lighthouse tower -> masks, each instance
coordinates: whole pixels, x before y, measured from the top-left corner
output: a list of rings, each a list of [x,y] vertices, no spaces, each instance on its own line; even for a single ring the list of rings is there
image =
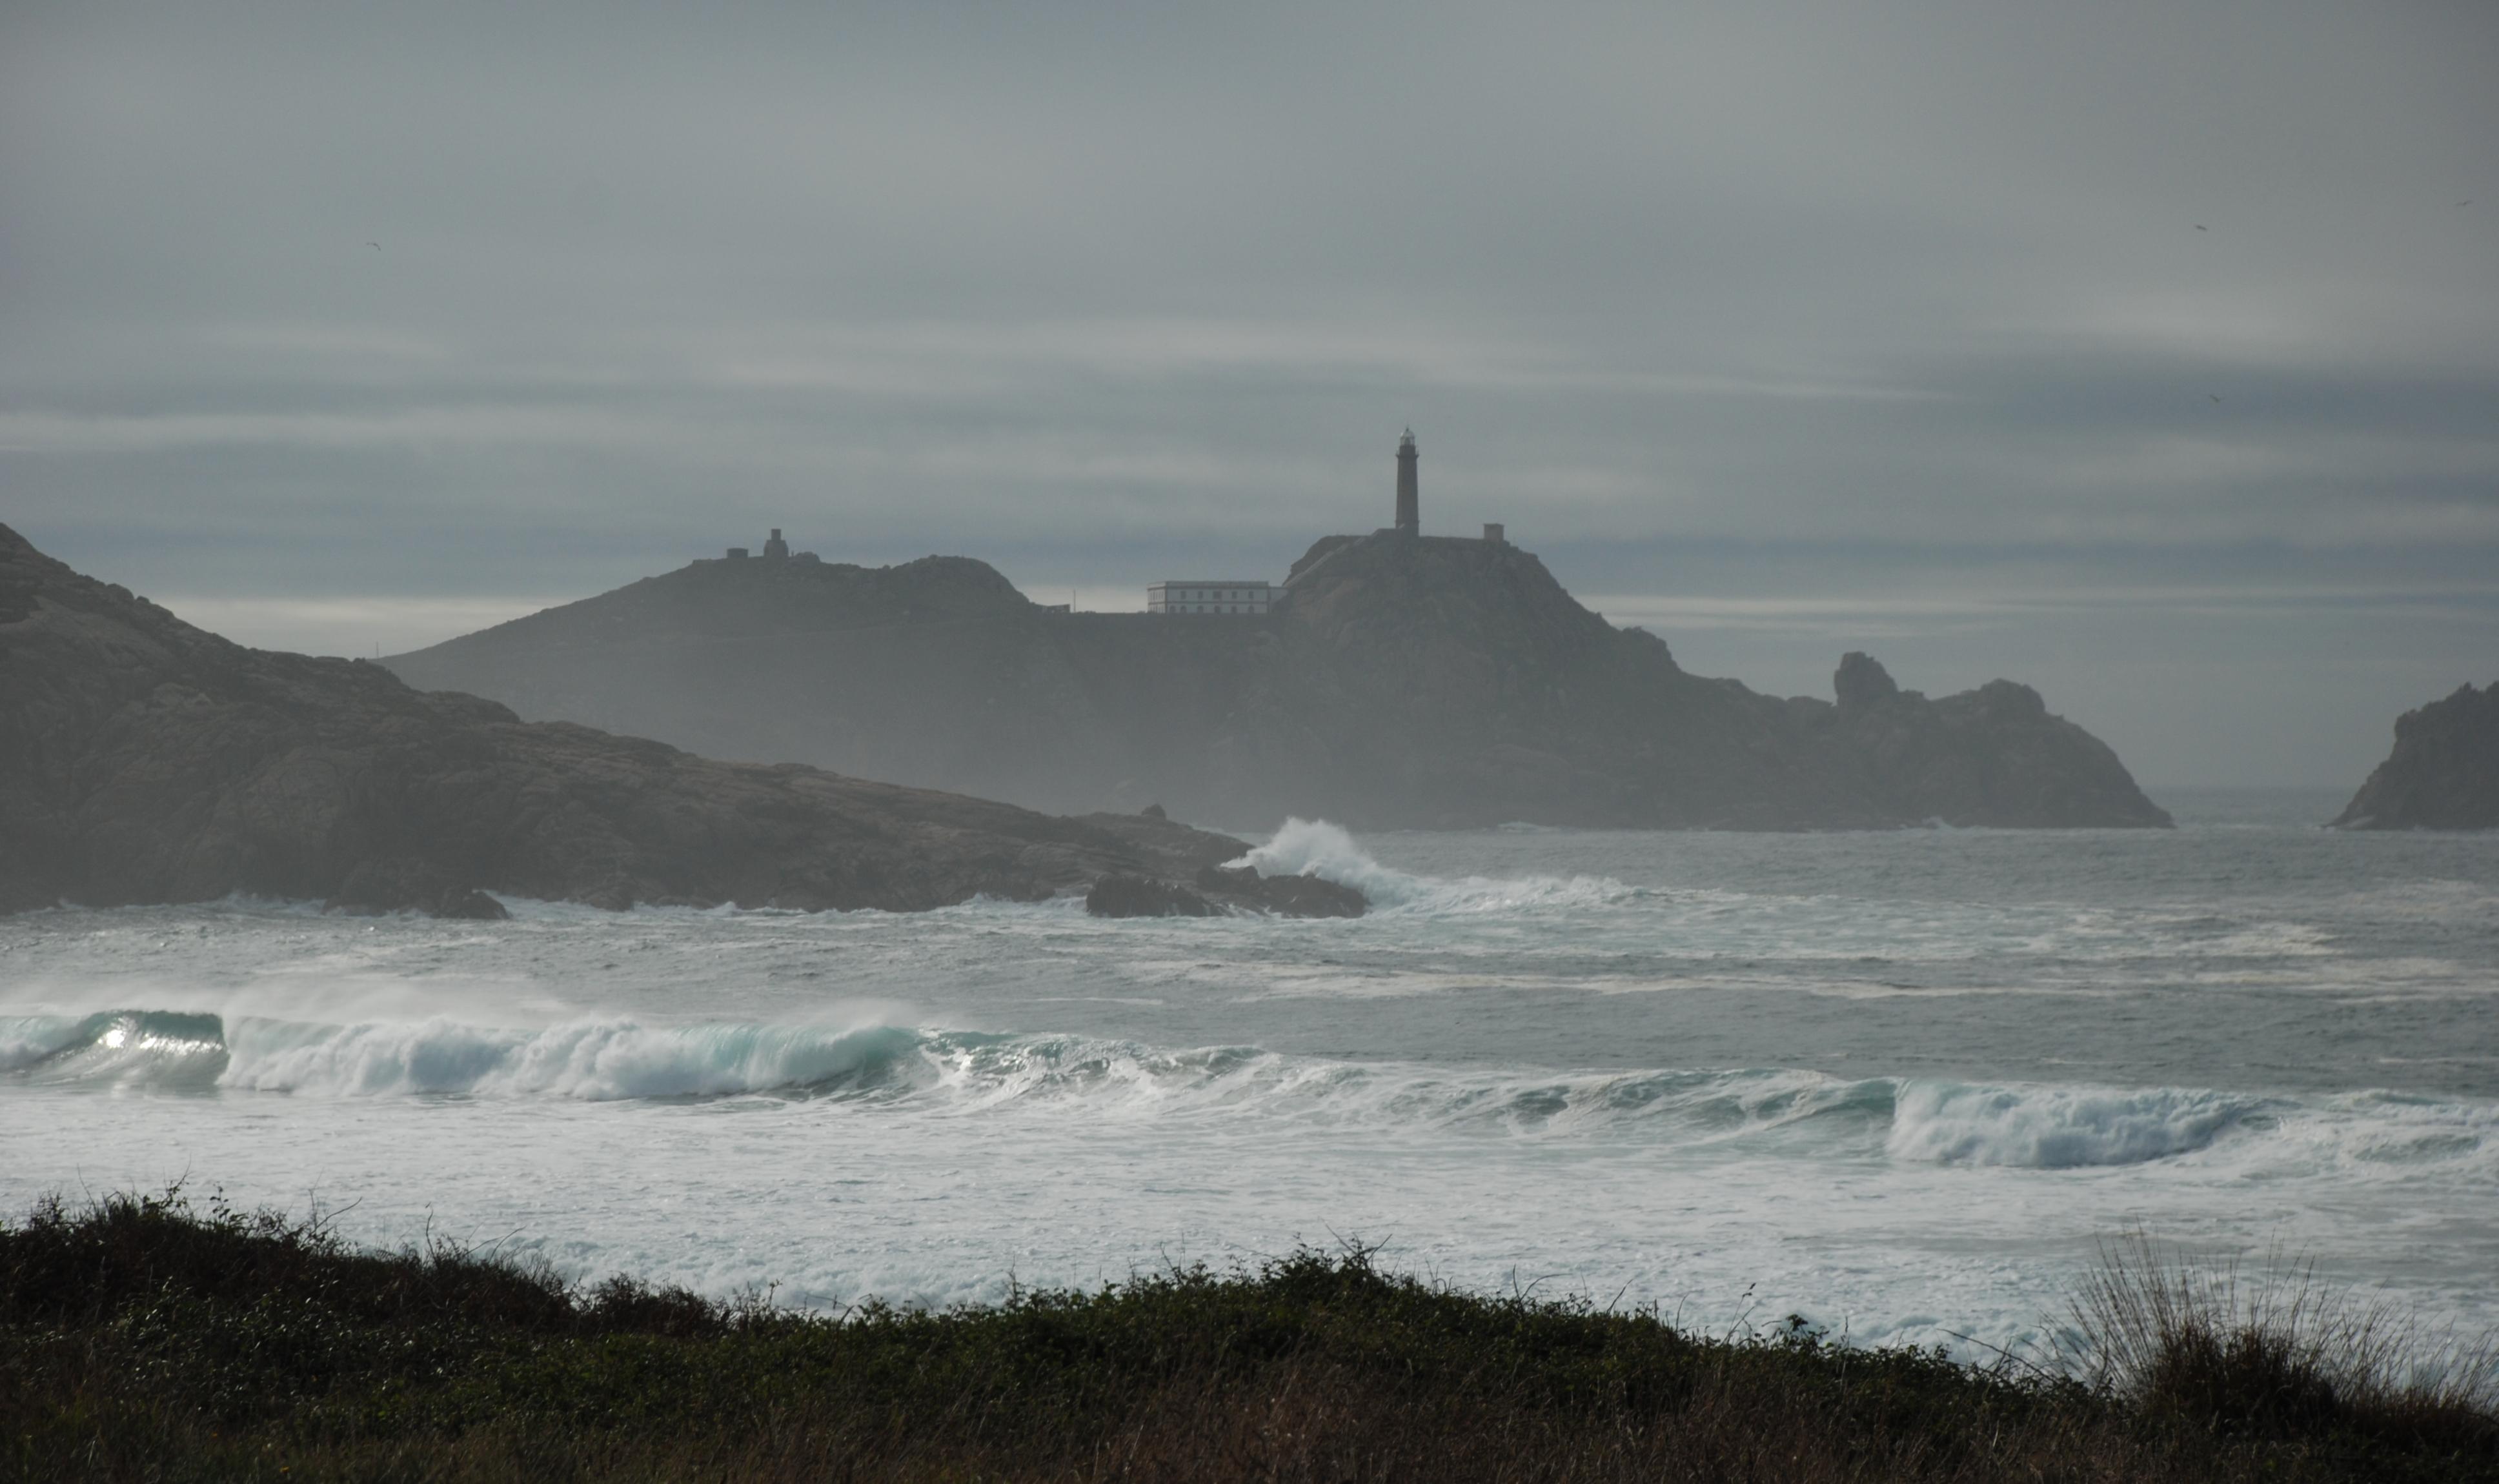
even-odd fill
[[[1397,470],[1395,529],[1401,535],[1413,536],[1419,533],[1419,515],[1418,452],[1412,432],[1410,427],[1405,432],[1396,455]]]

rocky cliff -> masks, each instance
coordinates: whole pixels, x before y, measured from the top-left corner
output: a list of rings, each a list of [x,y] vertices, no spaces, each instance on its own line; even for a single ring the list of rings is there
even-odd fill
[[[735,765],[568,723],[524,724],[504,705],[465,694],[416,692],[379,664],[248,650],[192,627],[130,592],[75,573],[0,525],[0,911],[73,902],[100,905],[202,900],[242,892],[348,906],[501,916],[489,891],[619,908],[637,903],[919,910],[986,895],[1025,900],[1086,890],[1108,874],[1186,883],[1243,854],[1242,843],[1152,817],[1055,818],[987,800],[861,781],[800,765]],[[1292,911],[1308,887],[1228,872],[1198,893],[1216,905]],[[966,563],[968,602],[984,601],[982,567]]]
[[[1586,826],[1782,828],[1885,826],[1923,823],[2028,826],[2166,825],[2110,750],[2010,681],[1936,701],[1898,688],[1871,659],[1849,657],[1834,701],[1760,696],[1735,682],[1687,675],[1655,635],[1614,628],[1574,600],[1533,554],[1503,542],[1379,534],[1322,539],[1296,565],[1271,615],[1261,618],[1055,613],[1034,606],[982,563],[939,558],[879,569],[832,564],[709,561],[385,662],[415,684],[491,694],[526,714],[644,733],[723,757],[802,760],[899,782],[975,791],[1050,809],[1131,808],[1157,798],[1188,816],[1264,824],[1297,812],[1367,826],[1453,827],[1521,821]]]
[[[2376,829],[2430,828],[2472,829],[2499,827],[2499,681],[2483,690],[2466,684],[2446,698],[2406,713],[2395,724],[2395,742],[2389,757],[2375,769],[2332,824],[2338,827]]]

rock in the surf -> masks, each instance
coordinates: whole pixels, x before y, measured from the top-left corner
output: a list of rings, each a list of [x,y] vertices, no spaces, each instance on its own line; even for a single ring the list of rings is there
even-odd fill
[[[1107,918],[1210,917],[1219,910],[1196,892],[1174,884],[1127,872],[1113,872],[1100,877],[1087,893],[1086,906],[1091,916]]]

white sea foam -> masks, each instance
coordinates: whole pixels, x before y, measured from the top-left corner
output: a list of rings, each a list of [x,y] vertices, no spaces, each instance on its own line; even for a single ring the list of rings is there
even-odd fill
[[[1898,1090],[1887,1149],[1895,1159],[2047,1169],[2134,1164],[2200,1150],[2277,1105],[2259,1099],[2206,1090],[1974,1086],[1920,1080],[1903,1082]]]
[[[1362,890],[1376,908],[1430,916],[1497,914],[1591,907],[1620,901],[1639,893],[1610,878],[1536,876],[1509,879],[1477,876],[1448,880],[1413,875],[1382,865],[1345,829],[1324,820],[1306,820],[1289,818],[1268,841],[1248,853],[1241,860],[1267,875],[1309,875]]]

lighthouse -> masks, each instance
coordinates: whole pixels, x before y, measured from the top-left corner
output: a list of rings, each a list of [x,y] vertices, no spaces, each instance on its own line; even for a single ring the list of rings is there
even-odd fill
[[[1397,480],[1394,529],[1401,534],[1413,537],[1419,533],[1419,509],[1418,452],[1412,432],[1410,427],[1405,432],[1397,451]]]

